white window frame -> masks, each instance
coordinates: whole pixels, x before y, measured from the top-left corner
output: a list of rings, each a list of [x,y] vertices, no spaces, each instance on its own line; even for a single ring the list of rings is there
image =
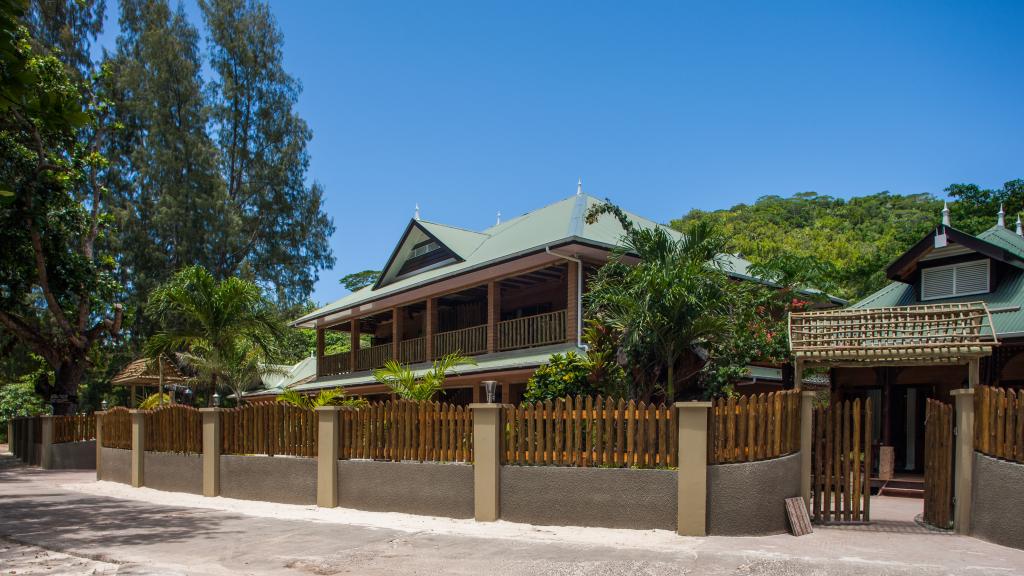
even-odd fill
[[[990,293],[991,291],[991,259],[984,258],[982,259],[974,260],[952,264],[937,266],[932,266],[922,269],[921,274],[920,287],[921,301],[935,300]],[[926,270],[933,270],[950,269],[954,269],[953,278],[953,293],[929,297],[924,297],[924,275]],[[980,262],[985,264],[986,289],[982,290],[961,293],[957,291],[957,281],[958,273],[956,269],[977,264]]]

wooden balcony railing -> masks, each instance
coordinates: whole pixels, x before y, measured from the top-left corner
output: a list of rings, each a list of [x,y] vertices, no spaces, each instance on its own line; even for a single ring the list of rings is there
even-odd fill
[[[368,370],[382,367],[386,361],[392,359],[392,344],[388,343],[366,348],[359,349],[356,354],[356,370]]]
[[[399,348],[399,361],[404,364],[408,364],[422,362],[426,360],[426,341],[424,337],[401,341]]]
[[[566,341],[566,309],[553,312],[503,321],[498,324],[498,350],[507,350],[532,347],[562,342]]]
[[[319,359],[319,366],[318,375],[323,376],[346,374],[350,372],[350,354],[346,352],[336,354],[326,355]]]
[[[434,357],[440,357],[455,352],[459,352],[464,355],[471,355],[486,352],[487,348],[486,323],[474,327],[439,333],[434,336]]]

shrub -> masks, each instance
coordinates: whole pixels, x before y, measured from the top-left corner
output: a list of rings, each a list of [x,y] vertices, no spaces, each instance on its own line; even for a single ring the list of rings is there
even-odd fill
[[[553,354],[546,365],[540,366],[534,373],[528,381],[523,400],[530,402],[544,401],[567,396],[588,395],[595,394],[596,390],[591,385],[589,379],[591,368],[589,360],[572,352],[564,354]]]

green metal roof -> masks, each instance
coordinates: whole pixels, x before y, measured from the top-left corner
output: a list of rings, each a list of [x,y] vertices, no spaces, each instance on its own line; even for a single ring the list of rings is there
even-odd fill
[[[585,217],[587,209],[604,202],[586,194],[578,194],[477,232],[421,220],[416,222],[458,255],[462,261],[431,269],[377,287],[367,286],[298,319],[293,324],[302,324],[313,319],[432,282],[491,265],[550,246],[572,242],[581,242],[611,249],[619,245],[624,232],[617,220],[609,215],[587,224]],[[755,279],[749,273],[750,262],[733,255],[723,255],[723,266],[726,272],[743,279]],[[638,227],[660,227],[677,237],[678,232],[648,219],[626,212]]]
[[[583,353],[574,343],[569,343],[481,355],[473,357],[477,364],[454,367],[448,374],[454,376],[529,368],[535,368],[547,363],[553,354],[572,352]],[[298,391],[306,391],[327,388],[356,386],[377,383],[371,371],[364,371],[332,377],[323,377],[313,382],[305,383],[291,387]],[[431,369],[432,363],[423,362],[410,366],[417,379]]]
[[[979,239],[988,242],[1012,253],[1018,257],[1024,259],[1024,237],[1019,236],[1014,232],[1002,226],[995,226],[976,236]]]

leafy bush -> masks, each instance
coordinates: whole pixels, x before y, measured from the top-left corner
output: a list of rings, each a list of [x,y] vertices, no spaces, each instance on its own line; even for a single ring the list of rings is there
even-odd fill
[[[13,418],[37,415],[46,412],[43,399],[35,393],[31,375],[16,382],[0,383],[0,434],[6,436],[7,422]]]
[[[587,359],[572,352],[552,355],[548,363],[538,368],[528,381],[523,400],[530,402],[544,401],[567,396],[587,395],[596,394],[595,390],[590,383],[591,366]]]

